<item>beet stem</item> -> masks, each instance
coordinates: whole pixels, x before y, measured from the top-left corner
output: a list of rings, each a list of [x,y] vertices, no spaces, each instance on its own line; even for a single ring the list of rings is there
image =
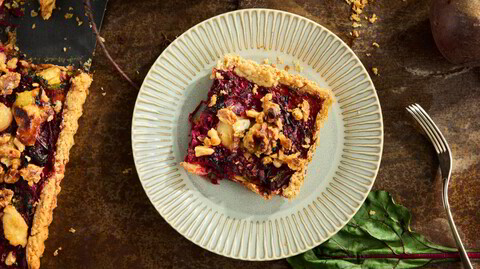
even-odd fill
[[[84,0],[84,6],[93,30],[96,36],[97,41],[100,45],[105,54],[110,61],[114,66],[119,73],[128,81],[130,85],[134,87],[135,89],[139,90],[139,88],[119,66],[112,57],[106,48],[105,43],[104,45],[103,39],[100,35],[95,22],[93,18],[93,13],[91,8],[91,4],[90,0]]]

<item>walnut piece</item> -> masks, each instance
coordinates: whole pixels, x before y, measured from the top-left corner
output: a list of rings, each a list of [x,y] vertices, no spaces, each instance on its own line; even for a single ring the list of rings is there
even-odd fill
[[[23,179],[27,181],[29,186],[32,186],[40,181],[43,169],[44,168],[33,164],[28,164],[27,167],[20,169],[19,173],[23,178]]]
[[[292,144],[293,144],[292,140],[291,140],[282,133],[278,135],[280,136],[279,137],[280,143],[284,149],[290,150],[292,148]]]
[[[9,142],[10,141],[12,136],[10,135],[12,134],[7,133],[3,133],[5,134],[0,135],[0,145],[3,145]]]
[[[260,113],[258,111],[251,109],[252,110],[247,110],[246,113],[247,116],[253,118],[257,118],[257,117]]]
[[[310,106],[307,100],[303,100],[301,107],[302,112],[303,114],[303,118],[305,122],[308,121],[309,116],[310,112]]]
[[[233,112],[231,108],[224,108],[219,110],[218,109],[217,116],[220,121],[230,125],[232,125],[236,122],[237,118],[236,114]]]
[[[7,68],[11,69],[15,69],[17,68],[18,58],[14,58],[10,59],[7,63]]]
[[[281,149],[279,152],[279,160],[285,163],[289,166],[289,168],[295,171],[296,171],[302,168],[302,163],[306,161],[306,160],[298,158],[300,154],[300,152],[298,152],[288,155],[284,155],[283,151]]]
[[[12,94],[13,90],[14,89],[18,87],[21,79],[21,75],[19,73],[13,72],[8,72],[0,77],[0,94],[5,95],[7,95]]]
[[[2,179],[5,183],[9,184],[13,184],[17,182],[18,181],[20,177],[18,169],[20,167],[21,163],[20,159],[18,158],[14,159],[8,158],[6,160],[2,158],[2,163],[6,164],[9,169],[7,173],[3,175]]]
[[[21,152],[23,152],[25,149],[25,145],[22,143],[15,137],[13,140],[13,143],[17,149]]]
[[[204,146],[196,146],[195,149],[195,156],[198,157],[209,155],[213,154],[214,153],[214,149]]]
[[[5,207],[10,204],[11,201],[14,194],[14,193],[12,190],[8,189],[1,189],[0,192],[0,207],[4,208]]]
[[[217,95],[216,94],[212,95],[212,96],[208,105],[208,107],[211,107],[215,105],[217,100]]]
[[[22,245],[20,246],[25,247],[27,243],[28,230],[28,226],[23,218],[13,205],[7,205],[4,210],[4,214],[2,218],[3,225],[5,238],[9,241],[10,245],[15,246]]]
[[[208,134],[209,137],[204,139],[203,143],[208,147],[209,146],[216,146],[220,145],[221,141],[220,137],[219,136],[217,131],[213,128],[209,130],[207,134]]]
[[[258,95],[258,85],[256,84],[254,84],[254,86],[252,90],[252,93],[256,95],[257,93]]]

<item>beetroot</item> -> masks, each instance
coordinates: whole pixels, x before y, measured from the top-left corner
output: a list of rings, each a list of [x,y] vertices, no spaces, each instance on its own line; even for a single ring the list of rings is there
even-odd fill
[[[431,7],[430,20],[433,37],[439,50],[446,59],[452,63],[470,66],[476,66],[480,65],[480,1],[476,0],[434,0]]]

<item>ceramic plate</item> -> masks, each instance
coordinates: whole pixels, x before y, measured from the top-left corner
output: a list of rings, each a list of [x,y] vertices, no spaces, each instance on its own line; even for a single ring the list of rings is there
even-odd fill
[[[270,260],[284,258],[309,250],[327,240],[346,224],[362,204],[373,184],[380,164],[383,144],[383,127],[381,109],[374,86],[367,72],[350,48],[335,35],[317,23],[297,15],[281,11],[262,9],[248,9],[223,14],[200,23],[181,35],[159,56],[146,77],[137,98],[132,123],[132,145],[136,167],[141,183],[153,205],[168,223],[185,237],[202,247],[218,254],[238,259],[251,260]],[[260,62],[265,59],[281,68],[299,63],[303,69],[300,74],[333,91],[336,100],[330,111],[328,120],[320,133],[320,144],[309,167],[305,183],[296,199],[291,201],[278,197],[268,201],[238,184],[223,179],[218,186],[198,176],[187,173],[179,164],[187,152],[189,128],[188,116],[202,100],[206,99],[212,82],[209,78],[213,66],[225,53],[232,53]],[[292,67],[290,72],[297,73]]]

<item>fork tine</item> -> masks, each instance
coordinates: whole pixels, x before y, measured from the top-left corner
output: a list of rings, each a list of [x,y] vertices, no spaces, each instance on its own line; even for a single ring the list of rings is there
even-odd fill
[[[407,111],[411,114],[423,130],[430,140],[434,147],[436,152],[440,154],[440,149],[435,137],[430,129],[427,125],[420,112],[419,113],[413,103],[412,105],[411,105],[407,107]]]
[[[440,144],[441,147],[443,152],[446,152],[449,147],[447,142],[445,138],[442,133],[431,118],[428,114],[421,106],[417,104],[418,109],[420,110],[430,124],[431,128],[435,131],[436,135],[439,140]]]
[[[441,139],[438,135],[437,131],[432,124],[435,125],[433,122],[428,120],[426,112],[424,113],[419,109],[421,108],[418,104],[414,104],[414,109],[417,113],[417,114],[423,122],[431,135],[432,142],[435,146],[437,153],[440,153],[444,151],[443,147],[442,146]]]

